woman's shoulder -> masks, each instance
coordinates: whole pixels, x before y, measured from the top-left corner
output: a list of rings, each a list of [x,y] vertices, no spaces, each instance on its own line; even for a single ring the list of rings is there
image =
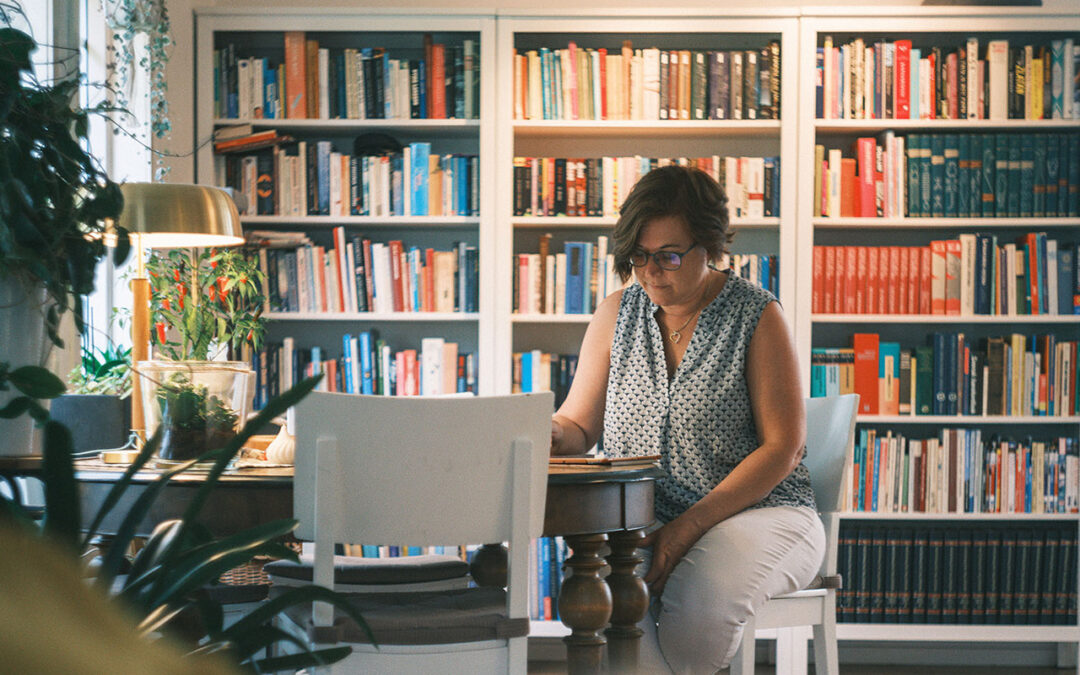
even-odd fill
[[[730,273],[725,284],[729,287],[724,289],[730,297],[736,298],[743,301],[751,301],[759,304],[763,307],[769,303],[777,300],[776,296],[769,290],[753,283],[748,280]]]

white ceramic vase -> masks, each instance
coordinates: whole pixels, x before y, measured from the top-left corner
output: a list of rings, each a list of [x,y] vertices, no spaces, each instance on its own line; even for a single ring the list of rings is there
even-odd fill
[[[9,277],[0,280],[0,362],[8,362],[12,370],[25,365],[44,366],[51,345],[45,333],[44,304],[47,296],[44,287],[39,285],[28,287],[20,281]],[[15,419],[0,419],[0,457],[41,455],[41,433],[29,415],[25,414]],[[8,391],[0,391],[0,409],[12,399],[22,394],[10,386]],[[48,401],[40,401],[44,405],[48,406]]]

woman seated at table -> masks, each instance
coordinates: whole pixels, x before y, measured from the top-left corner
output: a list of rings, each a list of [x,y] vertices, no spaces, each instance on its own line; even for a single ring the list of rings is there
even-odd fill
[[[710,175],[693,168],[666,165],[643,176],[624,203],[612,238],[616,269],[625,282],[633,272],[637,282],[607,297],[598,307],[585,334],[571,391],[552,419],[552,454],[582,454],[603,436],[603,451],[610,456],[660,455],[667,477],[657,482],[656,525],[643,542],[652,552],[645,580],[653,596],[652,614],[663,659],[674,672],[710,673],[727,666],[738,647],[743,626],[768,597],[798,590],[814,577],[824,556],[824,532],[802,460],[805,436],[805,414],[793,342],[778,303],[771,293],[714,266],[723,256],[731,238],[726,196]]]

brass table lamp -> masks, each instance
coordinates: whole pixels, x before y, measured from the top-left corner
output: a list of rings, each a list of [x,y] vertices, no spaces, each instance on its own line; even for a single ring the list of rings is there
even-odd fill
[[[131,282],[133,297],[132,328],[132,362],[146,361],[149,355],[150,286],[145,267],[145,248],[182,248],[239,246],[244,242],[238,209],[229,194],[222,189],[200,185],[157,183],[127,183],[120,186],[124,199],[124,208],[116,224],[130,233],[137,265],[135,278]],[[145,441],[145,426],[140,377],[133,375],[132,390],[132,427],[141,441]],[[115,243],[115,231],[110,239]]]

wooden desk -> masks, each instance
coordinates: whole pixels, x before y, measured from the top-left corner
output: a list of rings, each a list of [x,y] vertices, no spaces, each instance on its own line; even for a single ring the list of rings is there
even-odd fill
[[[573,632],[566,638],[569,674],[599,672],[606,644],[612,672],[632,672],[636,666],[641,634],[636,625],[646,614],[649,597],[645,584],[634,572],[642,559],[636,550],[644,529],[654,521],[654,482],[665,473],[652,464],[642,466],[552,465],[549,470],[544,536],[564,536],[573,553],[566,563],[573,570],[561,589],[558,602],[560,618]],[[203,521],[216,536],[225,536],[264,522],[293,516],[292,468],[245,469],[223,475],[203,508]],[[206,474],[192,471],[172,478],[138,528],[138,534],[148,535],[159,521],[181,517]],[[124,466],[103,465],[95,461],[80,461],[76,467],[83,517],[89,519],[96,513]],[[100,534],[114,534],[124,515],[143,492],[161,476],[150,470],[137,473],[130,488],[100,526]],[[36,475],[41,470],[39,457],[1,467],[19,475]],[[605,545],[611,546],[606,559],[600,555]],[[603,572],[610,566],[610,572],[604,580]]]
[[[649,602],[648,589],[634,570],[643,560],[636,550],[646,527],[654,522],[654,481],[666,474],[654,464],[644,466],[550,465],[544,531],[545,536],[563,535],[573,553],[566,562],[572,571],[560,590],[558,605],[560,618],[573,632],[566,639],[569,674],[591,673],[600,671],[605,642],[608,647],[610,672],[627,673],[636,671],[642,631],[636,625],[646,614]],[[606,542],[611,548],[606,560],[599,555]],[[602,573],[609,565],[611,571],[604,582]]]

